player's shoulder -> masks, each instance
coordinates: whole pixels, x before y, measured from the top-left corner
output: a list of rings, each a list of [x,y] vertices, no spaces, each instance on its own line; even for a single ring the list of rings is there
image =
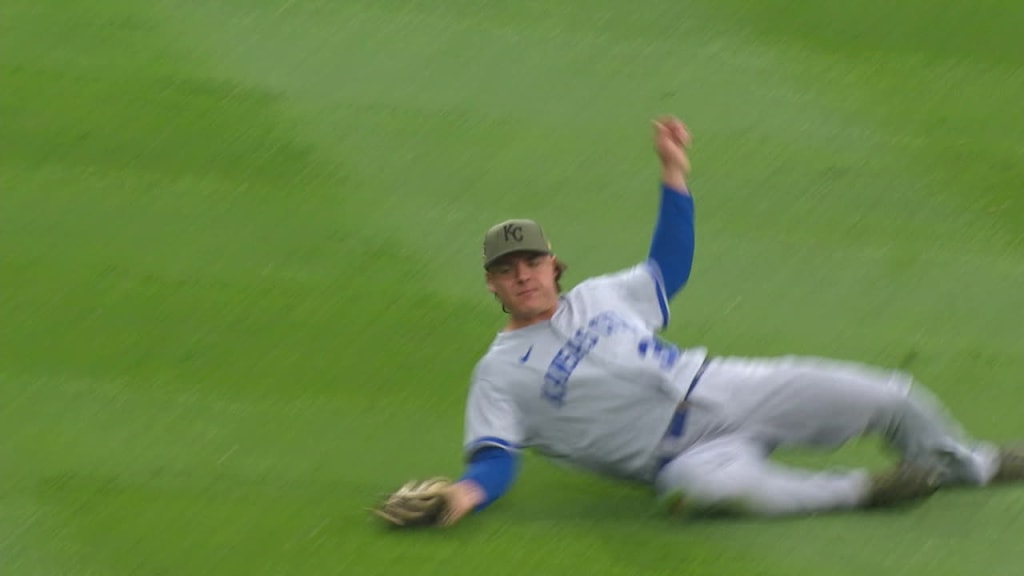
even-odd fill
[[[515,387],[512,381],[511,372],[509,364],[501,358],[490,355],[485,355],[478,360],[474,366],[467,384],[469,393],[489,397],[495,395],[504,396],[509,394]]]
[[[480,385],[499,386],[512,386],[529,379],[531,374],[529,370],[522,370],[526,366],[533,365],[537,358],[543,357],[561,342],[558,332],[550,323],[544,322],[511,331],[498,332],[486,350],[476,361],[472,370],[472,380]]]
[[[609,289],[625,281],[641,276],[657,280],[660,276],[660,272],[657,268],[657,264],[650,260],[644,260],[625,267],[588,277],[577,284],[565,294],[570,298],[579,294],[586,294]]]
[[[472,380],[475,382],[479,381],[497,383],[505,379],[511,365],[515,363],[517,350],[523,346],[516,347],[516,338],[511,338],[506,334],[498,334],[481,357],[477,359],[472,370]]]
[[[501,373],[500,366],[502,363],[502,355],[495,352],[495,348],[493,345],[475,363],[472,370],[472,376],[473,380],[494,380],[497,375]]]

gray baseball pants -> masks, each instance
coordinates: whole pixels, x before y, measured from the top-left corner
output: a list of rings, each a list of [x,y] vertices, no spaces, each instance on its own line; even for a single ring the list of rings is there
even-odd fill
[[[944,484],[983,485],[990,481],[999,462],[996,447],[969,439],[933,395],[906,374],[864,365],[821,358],[788,356],[777,358],[717,358],[710,364],[690,396],[686,427],[673,453],[679,452],[654,479],[659,496],[681,495],[689,507],[715,509],[721,508],[764,516],[779,516],[855,508],[863,502],[869,486],[869,474],[863,469],[814,471],[787,467],[768,459],[777,447],[835,449],[854,438],[870,434],[879,436],[905,461],[941,470]]]

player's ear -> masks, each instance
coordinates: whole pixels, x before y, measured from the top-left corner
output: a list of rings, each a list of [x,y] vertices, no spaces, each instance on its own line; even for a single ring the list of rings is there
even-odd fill
[[[568,267],[566,264],[555,255],[552,255],[552,259],[555,273],[555,284],[558,291],[560,294],[562,291],[561,280],[564,273]]]
[[[550,254],[550,261],[555,272],[556,276],[560,277],[565,268],[564,263],[560,260],[556,254]]]
[[[492,294],[496,294],[496,289],[489,273],[485,272],[485,283],[488,289]]]

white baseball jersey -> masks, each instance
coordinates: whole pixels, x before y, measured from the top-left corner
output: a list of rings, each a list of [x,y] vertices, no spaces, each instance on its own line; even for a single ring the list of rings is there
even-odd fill
[[[500,332],[474,369],[466,410],[464,448],[467,456],[483,445],[497,445],[515,449],[529,447],[549,457],[602,474],[639,480],[650,480],[654,468],[655,452],[675,409],[707,354],[705,348],[680,349],[655,337],[655,333],[667,324],[669,311],[657,264],[646,262],[625,270],[586,280],[561,297],[556,313],[550,320],[512,331]]]

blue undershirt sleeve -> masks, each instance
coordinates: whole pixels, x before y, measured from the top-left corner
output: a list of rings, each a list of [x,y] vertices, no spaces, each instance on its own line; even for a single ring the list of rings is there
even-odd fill
[[[691,271],[695,245],[694,214],[694,204],[690,195],[681,193],[662,183],[659,212],[650,248],[649,258],[655,262],[660,269],[667,298],[671,299],[687,282]]]
[[[475,482],[482,488],[486,495],[485,500],[476,507],[476,511],[480,511],[505,494],[514,482],[518,467],[518,456],[509,450],[496,446],[485,446],[474,453],[470,459],[469,465],[459,480],[471,480]]]

